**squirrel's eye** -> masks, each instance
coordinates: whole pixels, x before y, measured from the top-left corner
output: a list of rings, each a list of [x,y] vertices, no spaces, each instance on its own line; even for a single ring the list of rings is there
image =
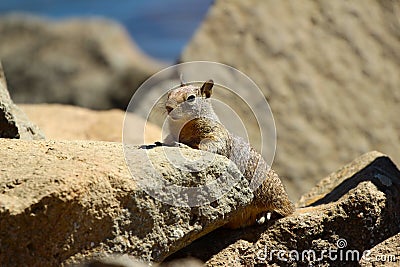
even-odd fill
[[[191,102],[195,100],[196,96],[194,95],[190,95],[187,97],[187,101]]]

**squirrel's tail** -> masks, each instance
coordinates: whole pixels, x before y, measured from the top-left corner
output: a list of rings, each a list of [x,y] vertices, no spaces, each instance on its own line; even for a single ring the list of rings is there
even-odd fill
[[[261,185],[256,191],[256,196],[257,204],[269,208],[283,216],[287,216],[291,214],[295,211],[295,207],[289,198],[283,185],[279,177],[270,167],[267,172],[267,176]]]
[[[275,211],[281,215],[283,216],[287,216],[295,212],[295,208],[294,204],[286,197],[281,198],[281,199],[280,203],[275,203],[278,205],[274,205],[274,211]]]

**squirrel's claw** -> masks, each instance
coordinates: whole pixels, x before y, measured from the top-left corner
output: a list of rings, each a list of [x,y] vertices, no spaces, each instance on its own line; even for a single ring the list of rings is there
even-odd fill
[[[139,149],[151,149],[158,146],[157,144],[152,144],[150,145],[143,145],[139,146]]]
[[[174,141],[171,143],[163,143],[159,141],[157,141],[153,144],[149,145],[143,145],[139,146],[139,149],[152,149],[156,147],[163,146],[175,147],[184,148],[190,148],[190,147],[182,143],[181,143]]]

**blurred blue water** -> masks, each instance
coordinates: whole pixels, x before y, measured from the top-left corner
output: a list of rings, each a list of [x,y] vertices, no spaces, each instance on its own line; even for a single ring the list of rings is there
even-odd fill
[[[179,56],[182,50],[200,24],[213,0],[119,0],[115,1],[105,0],[0,0],[0,15],[9,12],[27,12],[52,18],[58,19],[79,16],[102,16],[114,19],[123,24],[128,30],[135,41],[143,51],[156,58],[169,62],[174,62]]]

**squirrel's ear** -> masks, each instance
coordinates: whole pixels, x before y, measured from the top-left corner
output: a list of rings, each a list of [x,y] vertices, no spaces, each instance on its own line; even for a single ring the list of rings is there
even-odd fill
[[[182,87],[186,85],[186,84],[183,79],[183,73],[180,73],[180,84],[181,82],[180,87]]]
[[[201,94],[202,95],[203,95],[207,98],[209,98],[211,96],[212,92],[212,88],[214,84],[213,80],[209,79],[211,80],[206,81],[202,86],[200,90]]]

